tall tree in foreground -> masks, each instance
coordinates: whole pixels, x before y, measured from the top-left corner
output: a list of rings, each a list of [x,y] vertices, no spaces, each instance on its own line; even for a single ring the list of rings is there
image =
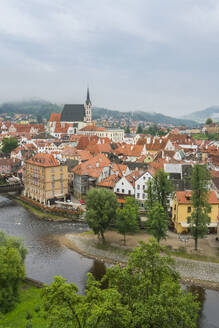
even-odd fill
[[[127,233],[136,232],[138,229],[138,221],[137,221],[139,214],[139,204],[137,200],[135,198],[131,197],[127,197],[123,208],[118,208],[116,212],[116,227],[119,233],[123,235],[124,239],[124,246],[126,243],[126,235]]]
[[[148,229],[156,239],[159,243],[161,239],[165,239],[167,235],[169,218],[167,214],[161,204],[157,201],[155,202],[154,202],[151,208],[148,213],[147,217],[148,217],[147,223],[147,227]]]
[[[11,151],[15,149],[16,147],[17,149],[18,143],[18,142],[16,138],[10,137],[5,137],[2,141],[2,152],[5,153],[11,153]]]
[[[96,234],[101,237],[103,242],[105,240],[104,233],[111,223],[115,220],[116,216],[117,202],[115,194],[111,191],[106,189],[96,189],[94,188],[87,192],[86,199],[86,208],[87,210],[85,215],[85,219],[88,225],[94,232]]]
[[[144,328],[174,328],[178,327],[189,328],[193,328],[197,327],[197,319],[199,306],[192,294],[180,288],[179,277],[175,270],[173,261],[166,252],[166,249],[162,247],[154,240],[147,244],[141,242],[140,247],[136,248],[130,256],[127,267],[115,266],[107,270],[107,275],[102,279],[108,281],[108,288],[101,290],[101,283],[96,281],[89,273],[84,296],[77,293],[79,289],[73,284],[68,284],[65,279],[59,277],[55,277],[55,281],[49,286],[42,289],[43,301],[48,323],[50,328],[68,328],[72,327],[77,328]]]
[[[22,280],[25,276],[25,272],[24,261],[26,254],[26,250],[23,245],[21,241],[13,237],[9,237],[2,232],[0,232],[0,312],[5,313],[11,310],[15,305],[18,300],[19,296],[20,286]]]
[[[198,239],[203,237],[207,234],[208,230],[207,224],[211,221],[208,215],[211,208],[209,204],[209,187],[210,175],[205,165],[195,165],[193,168],[192,176],[191,180],[192,194],[191,200],[192,206],[191,221],[190,225],[191,235],[193,236],[195,243],[195,250],[198,251]]]
[[[174,262],[170,257],[166,249],[158,244],[154,239],[147,244],[140,242],[140,247],[136,248],[130,255],[127,267],[114,266],[108,269],[106,275],[110,288],[115,288],[121,295],[122,304],[127,305],[132,313],[132,321],[130,327],[141,328],[155,328],[159,327],[166,328],[174,328],[178,327],[189,328],[193,328],[197,327],[197,319],[199,306],[192,294],[182,290],[179,281],[179,276],[174,267]]]

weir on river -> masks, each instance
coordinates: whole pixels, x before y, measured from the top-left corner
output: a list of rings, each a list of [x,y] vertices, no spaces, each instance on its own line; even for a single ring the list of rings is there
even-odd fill
[[[86,281],[86,273],[91,272],[99,279],[105,271],[105,267],[104,263],[88,259],[67,248],[60,243],[59,237],[67,233],[79,233],[87,230],[88,228],[85,224],[69,222],[49,222],[41,220],[37,218],[15,202],[6,196],[0,195],[0,229],[10,235],[23,238],[24,243],[28,250],[28,254],[26,260],[26,273],[28,277],[47,283],[50,283],[55,275],[61,275],[70,282],[74,282],[83,293]],[[219,328],[219,293],[215,291],[207,290],[200,287],[192,286],[191,291],[198,293],[202,308],[200,313],[199,328]]]

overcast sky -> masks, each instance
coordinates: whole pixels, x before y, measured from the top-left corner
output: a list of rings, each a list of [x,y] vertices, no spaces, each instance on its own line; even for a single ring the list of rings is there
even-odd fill
[[[213,105],[219,105],[219,0],[6,0],[1,0],[0,8],[0,102],[24,99],[35,97],[60,103],[84,103],[86,88],[89,83],[93,105],[122,110],[137,110],[154,111],[172,115],[181,115]]]

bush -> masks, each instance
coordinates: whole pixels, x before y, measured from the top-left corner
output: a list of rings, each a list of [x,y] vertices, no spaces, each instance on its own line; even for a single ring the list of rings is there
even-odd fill
[[[40,311],[40,305],[37,305],[34,310],[35,310],[36,313]]]
[[[32,322],[30,321],[29,320],[26,324],[26,328],[32,328]]]
[[[28,320],[32,319],[33,316],[32,313],[28,312],[26,314],[26,320]]]

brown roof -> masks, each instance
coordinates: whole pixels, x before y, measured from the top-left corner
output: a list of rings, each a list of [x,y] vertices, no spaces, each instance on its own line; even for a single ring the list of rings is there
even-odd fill
[[[88,126],[84,127],[78,131],[106,131],[106,128],[102,127],[98,127],[91,125],[92,126]]]
[[[118,180],[121,178],[119,177],[115,174],[114,174],[110,176],[97,184],[97,186],[99,186],[109,188],[113,188]]]
[[[176,194],[176,196],[178,203],[183,204],[191,204],[191,201],[192,191],[177,191]],[[215,192],[213,191],[209,191],[209,204],[219,204],[219,200],[218,200]]]
[[[58,161],[52,156],[54,155],[43,153],[38,153],[33,157],[26,161],[26,163],[39,166],[48,167],[55,167],[60,165]]]
[[[60,122],[61,114],[62,113],[53,113],[50,115],[49,122]]]
[[[95,178],[98,178],[102,171],[103,167],[109,166],[111,163],[107,157],[103,154],[100,154],[83,163],[79,164],[72,169],[73,173],[79,175],[88,175]]]

